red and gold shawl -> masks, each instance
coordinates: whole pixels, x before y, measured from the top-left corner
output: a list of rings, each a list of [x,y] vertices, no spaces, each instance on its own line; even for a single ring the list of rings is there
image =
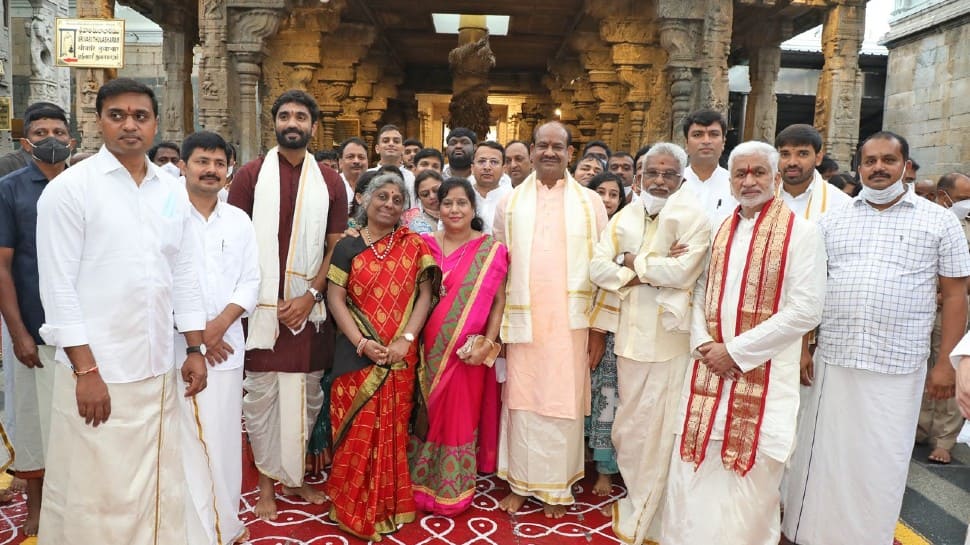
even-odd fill
[[[706,290],[705,311],[709,332],[715,342],[724,343],[723,326],[720,318],[725,281],[732,257],[747,261],[736,265],[744,266],[734,332],[739,335],[757,326],[777,312],[780,299],[794,215],[779,197],[765,204],[756,222],[747,255],[732,256],[731,247],[740,219],[738,214],[721,226],[713,243]],[[770,377],[771,360],[745,373],[731,388],[721,456],[724,467],[744,476],[754,465]],[[680,449],[682,459],[699,466],[704,459],[722,392],[723,380],[698,360],[694,360],[690,393]]]

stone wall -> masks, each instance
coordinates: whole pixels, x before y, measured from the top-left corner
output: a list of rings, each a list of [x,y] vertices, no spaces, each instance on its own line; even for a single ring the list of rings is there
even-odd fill
[[[906,18],[897,26],[916,28],[921,30],[904,36],[890,34],[888,70],[886,86],[886,108],[883,128],[901,134],[909,140],[911,154],[921,166],[919,178],[934,178],[951,171],[970,172],[970,93],[970,13],[964,13],[940,24],[932,9]],[[936,27],[921,23],[920,18],[937,21]]]

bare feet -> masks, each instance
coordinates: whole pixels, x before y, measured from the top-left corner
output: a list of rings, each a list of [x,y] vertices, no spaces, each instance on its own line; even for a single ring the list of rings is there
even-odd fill
[[[0,505],[4,505],[8,504],[12,502],[16,499],[17,493],[8,487],[7,489],[0,490]]]
[[[612,485],[612,475],[600,473],[593,487],[592,491],[594,495],[603,497],[607,496],[611,493]]]
[[[42,497],[43,481],[42,477],[27,479],[27,492],[26,499],[27,515],[23,527],[24,535],[28,537],[36,536],[38,532],[40,510]]]
[[[275,499],[275,484],[273,480],[260,472],[259,477],[259,498],[254,508],[254,512],[259,519],[272,521],[276,520],[278,515],[277,506]]]
[[[327,496],[322,492],[312,487],[310,484],[304,483],[302,486],[294,488],[285,486],[281,488],[284,495],[295,495],[300,497],[309,503],[317,505],[323,504],[327,500]]]
[[[250,532],[248,527],[244,527],[242,534],[233,541],[233,545],[239,545],[244,543],[248,541],[250,536]]]
[[[507,496],[500,501],[499,505],[499,509],[508,513],[513,514],[519,510],[525,502],[527,498],[525,496],[519,495],[511,491]]]
[[[612,517],[612,513],[614,502],[610,502],[599,508],[599,510],[602,515],[609,518]]]
[[[8,488],[16,493],[22,493],[26,492],[27,488],[27,481],[24,479],[16,477],[13,477],[10,486]]]
[[[950,451],[941,447],[935,447],[928,456],[928,460],[932,463],[940,464],[944,465],[949,464],[952,462]]]
[[[544,513],[547,518],[558,519],[563,518],[567,511],[567,506],[563,505],[557,505],[543,504],[543,509]]]

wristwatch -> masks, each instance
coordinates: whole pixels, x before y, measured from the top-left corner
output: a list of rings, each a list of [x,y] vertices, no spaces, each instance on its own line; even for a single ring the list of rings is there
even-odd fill
[[[190,355],[194,353],[197,353],[204,357],[205,357],[207,350],[205,344],[201,344],[196,346],[188,346],[186,349],[186,356]]]
[[[614,260],[616,264],[620,265],[624,265],[625,259],[625,252],[617,255]]]
[[[324,294],[311,286],[307,288],[307,292],[308,292],[312,295],[315,302],[318,303],[322,302],[324,298]]]
[[[415,340],[415,335],[411,333],[407,332],[403,333],[402,338],[403,338],[410,343],[413,343]]]

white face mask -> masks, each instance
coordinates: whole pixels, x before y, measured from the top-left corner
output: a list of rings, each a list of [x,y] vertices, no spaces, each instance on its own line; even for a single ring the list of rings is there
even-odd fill
[[[652,216],[659,213],[667,201],[667,197],[656,197],[648,191],[643,191],[639,196],[648,215]]]
[[[231,177],[233,173],[234,167],[234,165],[229,165],[227,169],[227,178]]]
[[[871,188],[867,185],[863,184],[859,195],[865,200],[871,203],[880,205],[889,203],[902,195],[906,190],[905,186],[902,180],[905,174],[905,170],[898,180],[886,188],[879,190]]]
[[[162,165],[160,169],[176,178],[178,178],[182,175],[178,166],[169,162]]]
[[[949,210],[956,215],[958,219],[963,220],[967,218],[970,213],[970,199],[965,199],[957,202],[953,202]]]

